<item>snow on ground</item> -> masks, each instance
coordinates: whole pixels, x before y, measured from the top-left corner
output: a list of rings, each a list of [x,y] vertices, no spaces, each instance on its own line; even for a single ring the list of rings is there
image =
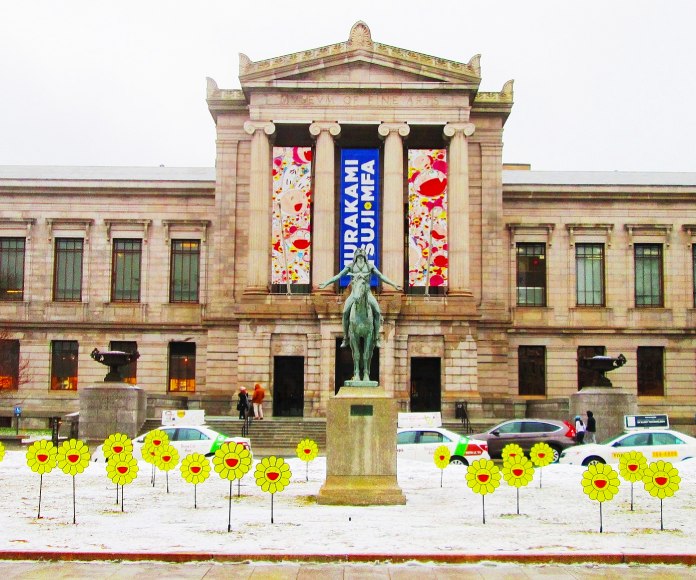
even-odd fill
[[[271,496],[256,486],[252,469],[241,481],[241,498],[234,481],[231,510],[232,532],[227,532],[229,483],[212,471],[209,480],[197,487],[198,509],[194,509],[194,487],[182,480],[178,468],[169,473],[169,494],[164,473],[158,472],[154,489],[150,483],[151,466],[141,462],[139,477],[125,488],[124,513],[116,502],[115,487],[107,478],[104,464],[92,463],[84,473],[76,475],[77,523],[73,524],[72,479],[57,468],[43,476],[41,519],[37,519],[40,477],[27,467],[24,451],[8,451],[0,466],[0,485],[4,492],[0,513],[3,532],[0,538],[0,550],[175,552],[195,552],[261,555],[265,553],[312,554],[411,554],[620,552],[625,553],[693,553],[693,538],[696,533],[696,460],[675,463],[682,478],[680,491],[663,501],[664,531],[660,531],[660,500],[649,495],[640,484],[634,484],[634,511],[630,510],[630,484],[622,480],[618,496],[603,505],[603,533],[599,533],[600,519],[599,504],[584,495],[580,481],[585,468],[567,465],[549,465],[537,473],[532,484],[520,490],[520,515],[516,515],[516,489],[501,481],[501,487],[485,498],[485,525],[482,521],[482,496],[474,494],[465,484],[466,467],[449,466],[444,472],[444,484],[440,487],[440,470],[433,464],[399,459],[398,480],[408,502],[403,506],[375,506],[365,507],[317,505],[315,498],[325,478],[326,458],[320,457],[310,463],[306,482],[306,464],[295,458],[286,458],[293,472],[289,487],[274,496],[271,524]]]

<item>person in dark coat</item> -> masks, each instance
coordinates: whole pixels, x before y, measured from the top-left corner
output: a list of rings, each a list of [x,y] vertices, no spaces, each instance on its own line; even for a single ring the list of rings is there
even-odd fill
[[[594,417],[593,412],[588,410],[587,413],[587,418],[585,438],[585,443],[596,443],[596,421]]]
[[[249,396],[246,387],[242,386],[239,393],[238,398],[237,409],[239,412],[239,419],[245,420],[249,415],[250,408],[251,406]]]

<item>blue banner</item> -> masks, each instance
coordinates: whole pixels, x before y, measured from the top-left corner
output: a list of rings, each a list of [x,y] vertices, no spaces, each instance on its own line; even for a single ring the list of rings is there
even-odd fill
[[[352,262],[355,250],[361,246],[365,248],[369,261],[379,269],[378,251],[379,247],[379,227],[380,221],[379,202],[380,198],[379,193],[380,180],[379,171],[379,149],[342,149],[341,154],[340,237],[339,252],[340,250],[339,266],[341,270]],[[347,275],[340,279],[340,286],[347,286],[351,280]],[[377,286],[377,277],[372,275],[371,285]]]

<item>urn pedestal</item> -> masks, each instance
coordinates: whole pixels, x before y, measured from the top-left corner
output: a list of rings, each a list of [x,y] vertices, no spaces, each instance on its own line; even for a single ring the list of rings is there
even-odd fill
[[[637,415],[637,398],[634,394],[623,392],[617,388],[589,386],[570,396],[570,411],[571,417],[580,416],[586,424],[586,414],[587,410],[593,411],[597,426],[596,439],[598,443],[612,436],[620,434],[624,429],[624,415]]]

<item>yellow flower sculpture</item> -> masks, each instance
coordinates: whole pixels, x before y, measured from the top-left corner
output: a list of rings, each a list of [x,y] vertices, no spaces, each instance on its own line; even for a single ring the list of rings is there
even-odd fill
[[[81,473],[86,469],[90,462],[90,452],[88,446],[82,441],[74,439],[70,439],[62,443],[57,452],[56,457],[58,467],[66,474],[74,477],[76,474]]]
[[[318,453],[318,447],[315,441],[308,439],[304,439],[299,442],[296,449],[296,453],[299,459],[303,461],[308,462],[313,461],[317,457]]]
[[[493,493],[500,484],[501,474],[499,469],[491,459],[480,459],[473,462],[467,469],[466,478],[468,487],[475,493],[483,495]]]
[[[660,460],[649,464],[644,470],[643,475],[643,480],[646,490],[652,496],[661,499],[673,496],[676,491],[678,491],[681,479],[676,468],[671,463]]]
[[[56,466],[56,460],[57,450],[51,441],[45,440],[39,440],[29,446],[26,455],[28,465],[33,472],[41,474],[48,473]]]
[[[156,447],[151,443],[148,442],[143,445],[141,449],[141,452],[143,460],[152,465],[156,465],[158,460],[158,456],[162,447],[161,445]]]
[[[285,487],[289,484],[292,473],[288,464],[281,458],[272,456],[267,458],[263,458],[256,466],[255,475],[256,484],[264,491],[272,494],[283,491]]]
[[[619,461],[619,473],[625,480],[631,482],[642,481],[644,471],[647,466],[647,459],[643,453],[636,451],[630,451],[620,455]]]
[[[543,467],[548,465],[553,462],[554,456],[553,449],[548,444],[541,442],[543,443],[537,443],[530,449],[530,458],[535,465],[539,467]]]
[[[1,441],[0,444],[0,460],[1,462],[4,458],[5,454],[5,450],[4,443],[3,445]]]
[[[183,479],[187,482],[196,485],[205,481],[209,477],[211,469],[209,460],[203,454],[197,453],[193,453],[186,456],[181,463],[180,469]]]
[[[526,486],[533,480],[534,474],[534,468],[531,461],[523,455],[519,454],[509,455],[503,466],[502,473],[504,479],[510,486],[518,488]]]
[[[122,486],[131,483],[137,476],[139,468],[137,460],[129,453],[112,453],[106,465],[107,475],[112,482]]]
[[[175,468],[179,460],[179,454],[177,449],[167,443],[159,447],[156,462],[156,467],[161,470],[167,472]]]
[[[502,450],[501,455],[504,464],[508,459],[509,457],[516,458],[524,455],[523,449],[518,445],[513,443],[509,443]]]
[[[449,448],[444,445],[442,445],[435,449],[433,458],[436,465],[439,469],[444,469],[448,466],[450,461],[451,455]]]
[[[238,443],[229,442],[222,445],[215,453],[213,460],[214,469],[220,476],[223,479],[233,480],[240,479],[251,469],[252,457],[248,449]]]
[[[610,465],[598,464],[589,465],[587,470],[583,473],[582,484],[584,493],[592,500],[600,502],[608,501],[612,499],[618,491],[620,484],[617,472]]]
[[[170,443],[169,442],[169,437],[164,431],[160,429],[156,429],[148,433],[148,434],[145,438],[145,444],[150,443],[156,447]]]
[[[129,454],[133,452],[133,446],[131,441],[126,434],[116,433],[108,436],[104,442],[102,447],[104,456],[108,460],[111,455],[125,453]]]

